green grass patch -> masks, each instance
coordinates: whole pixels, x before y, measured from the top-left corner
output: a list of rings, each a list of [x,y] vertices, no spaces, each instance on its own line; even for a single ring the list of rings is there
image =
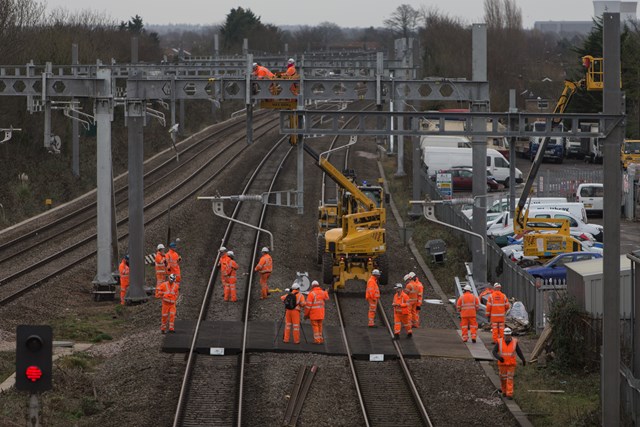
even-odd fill
[[[568,374],[561,371],[549,368],[540,368],[535,364],[524,367],[520,366],[516,370],[514,398],[535,426],[576,426],[601,425],[598,420],[600,399],[599,393],[600,381],[600,376],[598,372],[587,374]],[[528,390],[563,390],[564,393],[529,392]]]
[[[123,316],[118,314],[118,310],[122,306],[118,305],[114,307],[108,307],[101,308],[90,314],[80,316],[76,315],[55,320],[52,324],[55,340],[71,340],[83,342],[93,342],[95,343],[107,340],[111,340],[115,337],[119,336],[125,328],[125,320]]]
[[[77,369],[81,370],[86,371],[92,370],[93,368],[101,363],[101,360],[83,352],[79,352],[66,356],[62,357],[56,361],[57,366],[58,366],[62,369],[68,370],[69,369]]]

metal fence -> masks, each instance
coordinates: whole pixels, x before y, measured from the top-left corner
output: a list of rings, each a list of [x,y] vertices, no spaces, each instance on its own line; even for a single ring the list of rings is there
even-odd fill
[[[586,170],[577,168],[568,167],[557,170],[552,170],[548,169],[539,173],[536,182],[536,196],[541,197],[565,197],[569,200],[574,200],[577,188],[582,183],[603,183],[603,169]]]

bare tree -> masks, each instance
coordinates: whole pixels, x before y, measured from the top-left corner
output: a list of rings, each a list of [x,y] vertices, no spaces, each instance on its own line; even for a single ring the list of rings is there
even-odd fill
[[[485,21],[489,29],[522,29],[522,13],[520,8],[516,5],[515,0],[485,0],[484,4],[485,16]]]
[[[402,4],[392,13],[390,17],[384,21],[384,25],[397,35],[406,39],[415,34],[421,20],[422,15],[410,5]]]

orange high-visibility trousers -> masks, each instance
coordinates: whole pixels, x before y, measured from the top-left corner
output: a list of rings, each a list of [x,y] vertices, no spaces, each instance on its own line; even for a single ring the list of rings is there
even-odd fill
[[[285,343],[289,343],[291,331],[290,328],[294,329],[293,330],[293,340],[295,344],[300,343],[300,311],[297,309],[290,310],[287,308],[285,316],[285,327],[283,340]]]
[[[460,322],[463,342],[467,342],[470,329],[472,341],[477,338],[477,331],[478,325],[476,317],[462,317]]]
[[[376,298],[376,300],[367,300],[369,304],[368,315],[368,326],[374,326],[374,323],[377,305],[378,302]]]
[[[162,316],[161,331],[166,331],[166,324],[168,319],[169,325],[169,330],[172,331],[174,330],[174,324],[176,312],[176,307],[175,303],[167,303],[163,301],[162,304]]]
[[[501,390],[503,395],[512,397],[514,390],[514,378],[516,366],[514,365],[499,365],[499,372],[501,383]]]
[[[501,317],[502,320],[498,322],[492,320],[492,336],[493,342],[494,344],[498,342],[498,340],[504,337],[504,328],[505,330],[504,316]]]
[[[313,331],[314,339],[314,343],[319,344],[323,343],[324,342],[323,335],[323,320],[321,319],[319,320],[310,320]]]
[[[260,273],[261,296],[261,299],[264,299],[268,297],[268,280],[271,274],[271,272],[267,272],[265,273]]]
[[[413,313],[412,326],[414,328],[419,328],[420,326],[420,310],[418,310],[419,305],[416,304],[415,311],[414,315]]]
[[[394,312],[394,334],[399,334],[401,330],[401,327],[404,327],[407,333],[412,333],[412,328],[411,323],[409,318],[409,314],[399,314]]]
[[[228,283],[224,283],[224,301],[229,301],[236,302],[237,300],[236,283],[230,283],[226,282]]]
[[[120,290],[120,301],[121,305],[125,305],[125,298],[129,284],[123,286],[121,283]]]
[[[418,326],[416,321],[415,320],[417,316],[417,302],[415,303],[410,304],[409,311],[409,321],[412,325],[412,327],[416,327]]]

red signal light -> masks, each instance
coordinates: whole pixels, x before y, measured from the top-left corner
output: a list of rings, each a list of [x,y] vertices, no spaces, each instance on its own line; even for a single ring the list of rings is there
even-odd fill
[[[26,376],[30,381],[35,382],[41,378],[42,376],[42,372],[40,368],[36,366],[29,366],[26,370]]]

